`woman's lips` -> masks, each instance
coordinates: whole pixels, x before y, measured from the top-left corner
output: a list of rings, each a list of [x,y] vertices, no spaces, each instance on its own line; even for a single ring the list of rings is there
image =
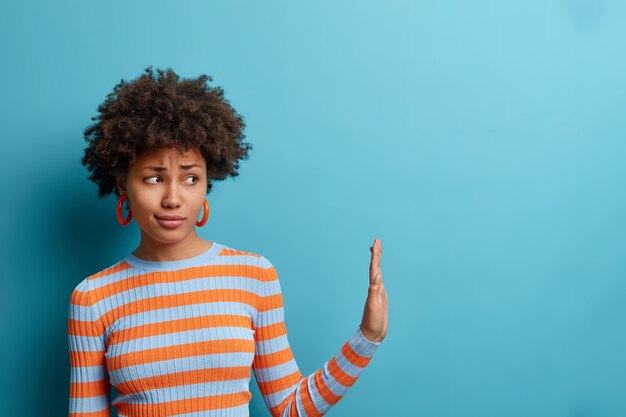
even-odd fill
[[[183,223],[185,219],[183,218],[170,218],[166,217],[164,218],[160,218],[155,216],[157,220],[158,223],[162,226],[169,229],[174,229],[178,227]]]

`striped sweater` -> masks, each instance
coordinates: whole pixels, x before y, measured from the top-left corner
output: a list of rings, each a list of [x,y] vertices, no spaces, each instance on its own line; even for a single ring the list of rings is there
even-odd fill
[[[68,339],[70,363],[69,415],[73,417],[108,417],[112,405],[122,417],[184,416],[189,417],[249,417],[250,387],[251,367],[264,401],[272,416],[321,416],[344,396],[370,361],[380,342],[375,343],[365,338],[359,327],[335,355],[313,374],[303,377],[291,351],[284,322],[283,299],[276,270],[265,257],[214,242],[203,254],[183,260],[158,262],[139,259],[131,253],[124,259],[80,282],[71,293],[68,311]],[[110,385],[116,386],[118,396],[110,402]]]

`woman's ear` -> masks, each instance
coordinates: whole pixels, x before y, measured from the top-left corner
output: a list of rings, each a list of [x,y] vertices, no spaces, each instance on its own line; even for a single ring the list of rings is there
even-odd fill
[[[119,174],[115,174],[117,188],[120,194],[125,194],[127,193],[126,184],[125,185],[126,180],[123,175]]]

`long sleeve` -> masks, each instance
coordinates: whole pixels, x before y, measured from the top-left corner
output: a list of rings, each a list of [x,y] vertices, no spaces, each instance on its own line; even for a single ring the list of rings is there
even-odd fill
[[[105,332],[94,311],[93,303],[90,298],[89,281],[86,279],[77,285],[70,296],[68,312],[68,343],[70,359],[70,380],[69,417],[110,417],[110,385],[106,368],[105,347]]]
[[[344,343],[339,352],[324,364],[322,368],[305,377],[300,372],[288,342],[287,331],[284,321],[284,306],[280,284],[275,268],[266,258],[260,257],[265,266],[261,286],[259,304],[253,324],[255,328],[255,356],[252,367],[264,401],[273,417],[301,416],[314,417],[323,415],[346,394],[370,361],[375,351],[382,341],[375,343],[365,338],[358,327],[354,334]]]

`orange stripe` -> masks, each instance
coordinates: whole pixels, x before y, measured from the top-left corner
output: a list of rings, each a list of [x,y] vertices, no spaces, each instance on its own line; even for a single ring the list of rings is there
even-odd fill
[[[301,381],[300,386],[300,398],[306,414],[309,417],[318,417],[322,415],[317,409],[312,401],[311,394],[308,388],[308,377]]]
[[[190,357],[202,355],[238,352],[243,352],[254,353],[254,342],[250,340],[236,339],[222,339],[183,344],[159,348],[134,351],[117,356],[109,358],[107,364],[109,371],[117,370],[124,367],[128,364],[138,365],[148,363],[179,358]]]
[[[94,327],[94,323],[90,321],[82,321],[68,318],[68,335],[82,336],[97,337],[102,335],[101,330]]]
[[[292,393],[280,403],[270,409],[270,413],[274,416],[282,416],[285,409],[288,405],[295,397],[295,388]],[[290,413],[290,417],[293,416],[297,417],[297,410],[295,410],[295,404],[293,404]]]
[[[262,278],[263,278],[263,282],[269,282],[273,281],[278,280],[278,277],[277,272],[274,267],[271,267],[266,269],[262,269],[263,273],[264,271]]]
[[[316,385],[318,391],[325,402],[332,405],[337,403],[343,397],[337,395],[328,387],[323,379],[322,374],[322,369],[320,369],[314,373],[314,381]]]
[[[116,320],[130,315],[153,310],[195,304],[201,302],[219,302],[223,301],[244,303],[252,306],[261,312],[283,307],[282,295],[278,294],[262,297],[248,291],[236,289],[216,289],[178,294],[174,294],[143,299],[114,308],[106,312],[98,321],[107,323],[106,328]],[[82,322],[78,323],[72,322],[71,326],[84,335],[95,335],[93,330],[87,329],[92,322]],[[79,295],[73,297],[73,304],[83,306],[90,306],[89,297],[83,296],[87,294],[75,290]]]
[[[290,413],[289,412],[289,417],[299,417],[297,409],[297,403],[295,398],[296,398],[297,391],[294,390],[294,398],[291,404]]]
[[[349,375],[342,370],[337,363],[335,357],[329,361],[328,367],[330,373],[336,381],[343,385],[348,387],[353,385],[357,378]]]
[[[224,248],[220,251],[219,256],[233,256],[246,255],[256,257],[258,258],[262,256],[260,255],[249,252],[240,250],[225,248]]]
[[[272,339],[278,337],[282,336],[287,335],[287,330],[283,321],[276,323],[271,325],[258,327],[255,329],[256,331],[255,339],[258,341],[264,341]]]
[[[90,292],[84,292],[77,290],[79,289],[74,289],[72,292],[70,299],[70,303],[76,306],[79,306],[88,307],[94,304],[90,302]]]
[[[110,389],[108,381],[104,380],[88,382],[70,382],[70,398],[82,398],[97,397],[108,393]]]
[[[293,353],[291,349],[288,347],[279,351],[267,354],[256,354],[252,365],[254,369],[255,368],[266,368],[276,366],[287,362],[294,359]]]
[[[109,346],[114,344],[128,341],[143,337],[155,336],[179,332],[208,328],[221,327],[240,327],[250,329],[252,328],[251,320],[248,316],[232,315],[209,315],[203,316],[180,319],[137,326],[130,328],[118,330],[111,333],[108,342]]]
[[[73,367],[102,366],[106,365],[105,364],[105,350],[100,350],[98,351],[70,351],[70,366]]]
[[[260,305],[258,307],[258,312],[263,312],[282,307],[284,307],[282,298],[282,294],[277,294],[263,297],[259,297],[260,301]]]
[[[199,278],[233,277],[241,277],[263,281],[263,268],[250,265],[228,264],[221,264],[219,265],[205,265],[186,268],[175,271],[152,271],[130,276],[92,290],[94,302],[96,302],[124,291],[131,290],[142,286],[163,283],[169,283],[182,282]]]
[[[112,274],[116,272],[122,271],[133,267],[127,263],[125,262],[127,261],[122,261],[117,264],[89,276],[88,275],[88,279],[94,279],[106,276]]]
[[[118,403],[117,408],[119,413],[131,416],[168,416],[186,413],[220,409],[225,406],[234,407],[249,403],[252,395],[249,391],[245,391],[237,393],[193,398],[151,404],[138,404]]]
[[[284,377],[278,378],[270,381],[258,382],[259,389],[263,396],[281,391],[288,388],[293,387],[302,379],[302,374],[298,371]]]
[[[237,289],[213,289],[201,291],[167,295],[152,297],[131,302],[112,309],[104,313],[101,319],[106,323],[111,323],[115,320],[134,314],[161,309],[211,302],[235,302],[247,304],[255,307],[258,303],[259,296],[251,292]]]
[[[371,357],[364,357],[355,352],[349,344],[350,343],[345,343],[342,349],[342,353],[346,358],[349,362],[356,366],[363,368],[367,366],[371,359]]]
[[[211,382],[243,379],[251,377],[250,372],[250,368],[246,366],[240,367],[230,367],[201,369],[188,371],[178,372],[136,379],[116,385],[118,392],[123,393],[135,392],[138,387],[161,388]]]

